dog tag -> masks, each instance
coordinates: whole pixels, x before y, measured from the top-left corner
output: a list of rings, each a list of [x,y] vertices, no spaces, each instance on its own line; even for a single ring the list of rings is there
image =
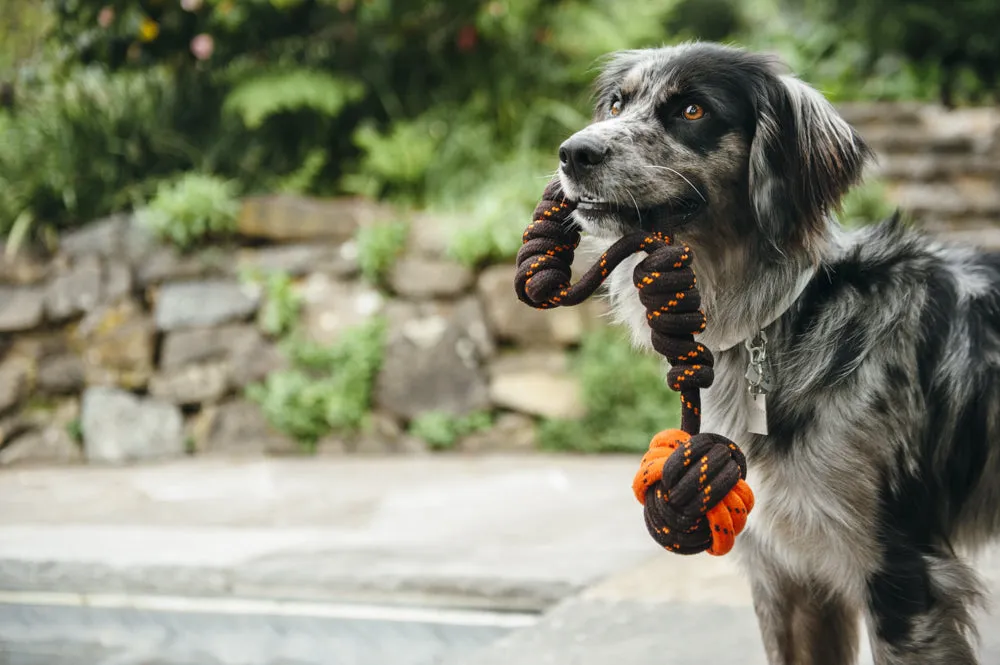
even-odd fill
[[[764,435],[768,434],[767,414],[766,405],[766,394],[751,394],[749,397],[750,405],[747,424],[747,428],[750,433]]]

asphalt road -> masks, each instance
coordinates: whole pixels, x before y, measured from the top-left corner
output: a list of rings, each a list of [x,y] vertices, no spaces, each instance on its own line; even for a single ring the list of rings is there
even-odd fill
[[[11,603],[0,604],[0,665],[431,665],[447,658],[459,658],[489,644],[513,629],[534,623],[534,616],[479,613],[362,609],[359,613],[348,607],[297,604],[291,605],[226,600],[220,603],[150,598],[152,607],[123,607],[117,602],[104,602],[105,607]]]

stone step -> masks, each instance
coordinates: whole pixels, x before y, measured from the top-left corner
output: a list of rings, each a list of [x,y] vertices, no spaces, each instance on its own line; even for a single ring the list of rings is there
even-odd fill
[[[922,182],[944,180],[969,176],[994,179],[1000,187],[1000,162],[994,157],[984,154],[962,155],[898,154],[881,154],[873,170],[873,174],[886,181],[915,181]]]

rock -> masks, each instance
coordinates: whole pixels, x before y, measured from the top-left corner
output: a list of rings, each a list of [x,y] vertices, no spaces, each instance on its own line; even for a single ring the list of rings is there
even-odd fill
[[[85,377],[89,385],[116,385],[135,389],[144,387],[152,374],[155,348],[155,329],[153,323],[132,300],[125,300],[113,306],[109,306],[96,311],[84,319],[75,331],[74,344],[79,350],[84,363]]]
[[[343,249],[348,243],[343,245],[294,245],[278,246],[241,250],[237,260],[237,267],[240,274],[244,271],[269,272],[282,272],[294,276],[299,276],[311,272],[320,272],[341,277],[352,277],[359,271],[356,248]]]
[[[302,301],[302,319],[305,336],[312,341],[323,344],[329,344],[336,340],[344,330],[363,324],[383,309],[384,299],[377,290],[358,282],[346,282],[335,280],[324,274],[314,273],[306,279],[300,290]]]
[[[130,215],[124,214],[117,214],[90,223],[78,229],[62,234],[59,240],[59,248],[62,253],[73,258],[94,255],[108,258],[121,256],[124,245],[123,240],[126,236],[132,219]]]
[[[115,302],[130,295],[133,289],[133,282],[131,269],[129,265],[123,261],[111,260],[106,262],[104,266],[101,296],[103,302]]]
[[[165,282],[181,280],[191,280],[215,276],[231,276],[236,273],[231,254],[216,248],[205,249],[189,254],[182,254],[175,248],[167,246],[158,246],[136,266],[136,277],[138,284],[142,287]]]
[[[28,285],[40,283],[48,277],[50,265],[45,256],[29,247],[21,247],[16,254],[7,255],[5,244],[0,241],[0,284]]]
[[[231,324],[217,328],[179,330],[167,334],[163,343],[160,356],[160,368],[165,371],[175,370],[191,364],[223,361],[227,369],[229,389],[238,389],[265,378],[269,373],[287,368],[288,361],[275,344],[267,340],[254,326],[246,324]]]
[[[229,388],[236,390],[263,380],[271,373],[286,370],[289,366],[289,361],[276,345],[262,340],[260,345],[251,349],[235,349],[231,355],[228,363],[229,369]]]
[[[245,356],[264,344],[265,340],[255,326],[248,324],[231,324],[215,328],[200,328],[176,331],[165,334],[160,356],[160,366],[166,370],[178,368],[188,364],[225,359],[234,355]]]
[[[310,240],[319,238],[343,241],[351,239],[359,227],[394,218],[397,214],[390,208],[364,199],[317,199],[286,195],[245,198],[237,225],[238,232],[243,236],[265,238],[281,241]]]
[[[149,381],[149,393],[156,398],[179,405],[188,405],[216,402],[225,395],[229,382],[228,364],[224,362],[209,363],[185,366],[167,372],[154,375]]]
[[[20,356],[9,356],[0,361],[0,413],[4,413],[17,405],[30,394],[34,381],[35,367],[31,359]]]
[[[238,399],[221,404],[206,413],[206,422],[204,426],[204,440],[199,442],[198,453],[211,454],[238,455],[245,454],[258,455],[263,453],[278,454],[294,454],[302,452],[301,446],[293,439],[274,430],[267,421],[260,408],[255,404],[246,400]]]
[[[490,395],[495,405],[523,413],[552,418],[574,418],[583,415],[584,410],[580,398],[578,381],[567,372],[568,364],[565,353],[558,351],[527,351],[502,354],[489,365],[490,381]]]
[[[0,286],[0,332],[4,333],[30,330],[40,325],[44,319],[45,297],[45,289],[37,287],[20,287]]]
[[[427,299],[441,297],[453,297],[463,294],[472,285],[474,278],[472,271],[462,265],[449,261],[411,256],[403,256],[395,263],[389,277],[389,284],[393,291],[401,296],[416,299]]]
[[[483,357],[481,343],[475,339],[477,328],[483,328],[481,309],[473,302],[467,301],[451,308],[420,309],[413,305],[409,316],[389,316],[389,330],[385,359],[377,380],[376,399],[378,406],[394,416],[408,420],[425,411],[434,410],[459,415],[489,407],[488,385],[482,365]],[[401,314],[406,308],[396,303],[394,309]]]
[[[37,365],[48,357],[68,353],[68,338],[61,332],[43,332],[22,334],[12,338],[9,352],[11,356],[17,355],[27,358]]]
[[[485,309],[490,328],[500,340],[531,346],[568,345],[579,343],[584,332],[603,325],[601,316],[607,309],[598,298],[592,298],[585,303],[575,307],[566,307],[547,310],[536,310],[520,302],[515,295],[513,286],[514,266],[497,265],[486,269],[480,276],[478,283],[478,293]]]
[[[932,217],[959,217],[994,216],[1000,213],[1000,194],[990,178],[974,177],[953,178],[949,183],[913,183],[909,182],[897,183],[887,187],[888,198],[905,210],[921,215]]]
[[[584,410],[580,396],[578,383],[573,377],[537,370],[528,370],[523,372],[495,375],[490,382],[489,394],[492,401],[496,406],[548,418],[571,419],[584,416]]]
[[[134,269],[145,262],[147,258],[163,245],[158,241],[153,231],[134,215],[128,217],[125,233],[121,239],[121,253],[112,256],[123,256]]]
[[[167,331],[195,327],[206,327],[248,318],[256,312],[261,298],[261,292],[258,286],[227,280],[205,280],[191,282],[171,283],[163,285],[156,300],[155,319],[158,329]]]
[[[179,457],[185,454],[185,446],[182,414],[176,406],[152,399],[141,399],[130,393],[118,389],[97,387],[88,389],[83,396],[81,422],[86,457],[89,462],[111,463]]]
[[[66,427],[51,425],[41,429],[31,430],[15,438],[0,450],[0,465],[27,464],[69,464],[83,462],[83,453],[79,445],[70,435]]]
[[[490,364],[488,369],[491,376],[516,374],[528,371],[539,371],[554,374],[565,374],[569,367],[567,354],[559,349],[549,349],[547,350],[530,350],[506,352],[496,357]]]
[[[317,441],[315,454],[321,456],[342,456],[350,452],[352,446],[348,439],[342,436],[334,435],[329,435]]]
[[[537,438],[535,421],[531,417],[518,413],[507,412],[499,415],[492,428],[483,432],[477,432],[462,438],[458,445],[460,449],[467,452],[522,452],[531,451],[536,448]]]
[[[410,219],[410,231],[407,251],[415,255],[420,256],[440,259],[446,256],[450,240],[455,229],[461,228],[464,220],[460,217],[437,212],[419,212],[413,214]]]
[[[365,427],[355,440],[353,448],[356,453],[366,455],[382,455],[395,452],[403,431],[396,419],[386,413],[376,412],[371,414]]]
[[[60,271],[52,280],[47,288],[45,303],[48,319],[55,321],[61,321],[90,311],[99,304],[101,299],[102,271],[99,258],[93,254],[78,258],[66,271]]]
[[[77,393],[84,387],[86,373],[84,363],[78,355],[71,353],[66,353],[58,355],[46,357],[39,361],[37,377],[37,387],[42,392],[50,394],[64,394]]]
[[[923,103],[911,102],[892,102],[882,103],[860,102],[841,102],[836,105],[837,110],[851,125],[860,125],[862,130],[870,126],[912,127],[921,125],[923,121],[922,111],[925,107]]]

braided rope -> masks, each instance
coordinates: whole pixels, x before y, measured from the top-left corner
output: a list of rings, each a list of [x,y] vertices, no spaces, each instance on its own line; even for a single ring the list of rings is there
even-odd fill
[[[633,483],[633,491],[644,508],[647,527],[654,540],[669,550],[687,555],[704,551],[720,556],[730,551],[753,506],[753,495],[746,481],[746,459],[735,443],[718,434],[700,434],[700,389],[709,387],[714,379],[714,359],[710,351],[693,339],[706,325],[689,247],[672,244],[672,239],[662,234],[638,232],[623,237],[611,246],[575,284],[571,284],[571,265],[581,234],[569,218],[576,205],[564,197],[557,180],[548,185],[523,236],[523,244],[517,256],[515,291],[522,302],[539,309],[577,305],[593,294],[620,263],[638,251],[648,254],[633,271],[633,280],[646,311],[654,349],[669,361],[668,385],[681,394],[681,430],[665,430],[654,436]]]

